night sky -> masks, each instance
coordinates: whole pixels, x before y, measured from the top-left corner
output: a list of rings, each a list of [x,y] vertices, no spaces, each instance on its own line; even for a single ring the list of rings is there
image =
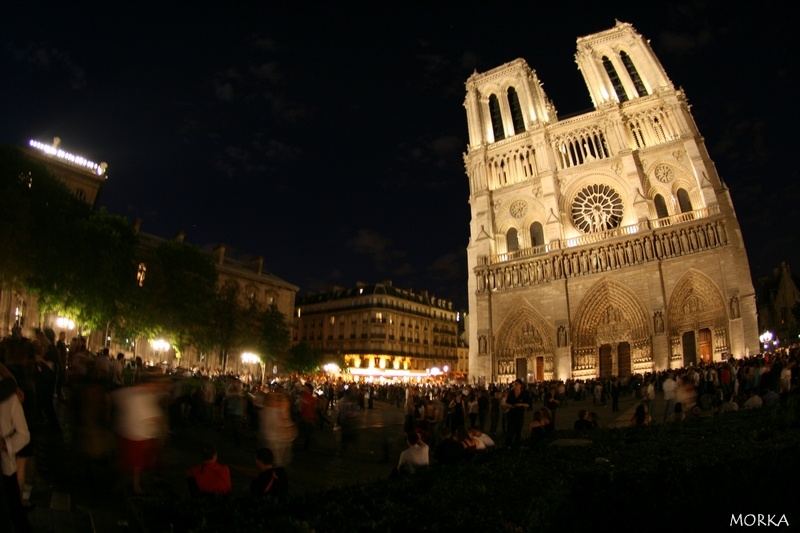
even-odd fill
[[[561,117],[590,109],[592,102],[574,60],[576,38],[614,26],[615,18],[632,24],[652,45],[673,83],[684,88],[718,171],[730,189],[743,231],[754,279],[786,259],[800,272],[795,212],[800,193],[796,164],[798,115],[795,94],[796,32],[788,3],[759,3],[757,13],[710,1],[651,7],[650,3],[563,3],[569,7],[542,7],[540,2],[500,2],[466,3],[371,2],[345,8],[334,3],[292,3],[293,7],[201,3],[194,9],[134,3],[103,8],[77,8],[71,3],[4,2],[0,12],[0,144],[24,145],[31,138],[47,142],[59,135],[63,149],[110,166],[99,206],[130,219],[142,218],[142,230],[169,238],[184,230],[187,242],[209,249],[223,242],[236,258],[265,257],[265,269],[307,291],[383,280],[450,299],[463,309],[467,302],[466,248],[469,237],[469,191],[462,158],[467,142],[464,83],[473,71],[483,72],[521,56],[536,70]]]

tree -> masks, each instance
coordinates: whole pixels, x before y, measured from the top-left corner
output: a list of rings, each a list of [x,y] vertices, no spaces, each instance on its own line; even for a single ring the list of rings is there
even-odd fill
[[[87,204],[73,195],[42,163],[31,159],[18,149],[11,147],[0,147],[0,250],[0,284],[21,288],[37,295],[40,310],[57,312],[68,315],[89,328],[104,327],[116,319],[119,301],[135,286],[134,254],[136,237],[124,218],[113,216],[104,211],[93,212]]]
[[[286,362],[287,371],[307,374],[308,373],[315,373],[321,369],[323,362],[323,352],[319,350],[310,347],[304,341],[292,347],[289,352],[289,356]]]
[[[145,269],[142,282],[124,307],[122,326],[124,332],[133,337],[143,336],[152,337],[159,333],[168,335],[173,345],[181,352],[190,345],[201,346],[209,342],[205,337],[207,330],[205,326],[212,314],[217,277],[217,272],[211,258],[195,247],[178,241],[167,241],[155,247],[140,250],[140,262]]]
[[[259,356],[265,369],[269,364],[285,364],[288,350],[290,346],[291,336],[285,315],[279,311],[276,305],[272,305],[259,313],[259,335],[257,343]]]

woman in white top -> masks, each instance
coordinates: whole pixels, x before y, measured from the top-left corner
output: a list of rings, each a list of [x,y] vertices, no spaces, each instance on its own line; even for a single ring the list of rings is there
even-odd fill
[[[31,531],[22,503],[17,477],[16,452],[29,443],[30,435],[20,400],[16,393],[16,382],[11,377],[3,377],[0,373],[0,465],[2,469],[4,487],[7,498],[10,517],[15,529],[19,532],[26,532]]]

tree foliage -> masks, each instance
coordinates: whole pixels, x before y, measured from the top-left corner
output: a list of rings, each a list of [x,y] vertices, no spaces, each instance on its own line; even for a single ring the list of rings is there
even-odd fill
[[[286,370],[290,372],[305,373],[314,373],[321,369],[323,362],[323,352],[308,346],[304,341],[299,344],[291,347],[289,355],[286,361]]]
[[[178,241],[166,241],[153,248],[141,248],[139,258],[146,270],[141,286],[135,290],[124,307],[124,330],[127,335],[152,337],[160,333],[169,336],[173,345],[182,351],[190,345],[201,346],[208,342],[204,337],[207,332],[203,325],[208,321],[212,313],[217,277],[217,273],[211,258],[195,247]]]
[[[291,343],[291,335],[286,316],[278,309],[276,305],[271,305],[263,311],[259,313],[258,346],[258,352],[264,365],[269,363],[278,364],[285,364],[287,359],[286,357]]]
[[[124,218],[113,216],[104,211],[93,212],[87,204],[73,195],[45,166],[12,147],[0,147],[0,250],[0,283],[25,289],[37,295],[40,309],[44,311],[55,311],[70,316],[87,327],[96,328],[116,320],[118,309],[117,301],[133,289],[135,281],[134,257],[136,237]]]

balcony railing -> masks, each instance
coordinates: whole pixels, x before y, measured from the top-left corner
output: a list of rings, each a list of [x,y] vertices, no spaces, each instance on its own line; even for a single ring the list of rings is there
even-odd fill
[[[643,221],[633,225],[620,227],[601,232],[585,234],[580,236],[567,239],[554,240],[546,244],[506,253],[479,257],[477,262],[481,266],[491,265],[533,257],[558,250],[564,250],[581,246],[597,244],[614,238],[627,236],[667,227],[671,227],[709,217],[717,214],[721,211],[717,204],[712,206],[659,219]]]

